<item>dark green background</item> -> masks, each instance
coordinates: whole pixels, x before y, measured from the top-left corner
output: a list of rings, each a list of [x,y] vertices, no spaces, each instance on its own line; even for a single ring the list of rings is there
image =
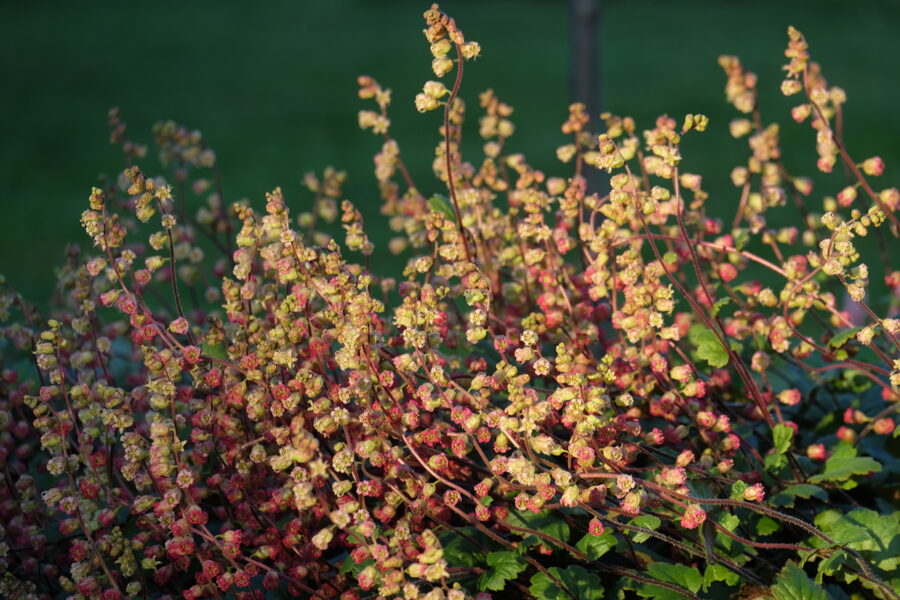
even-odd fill
[[[300,1],[296,2],[5,2],[0,5],[0,131],[3,137],[0,159],[0,270],[15,287],[37,301],[48,296],[66,243],[87,241],[77,221],[99,173],[113,174],[124,166],[117,150],[108,145],[107,108],[119,105],[134,138],[149,142],[152,123],[170,118],[202,131],[219,156],[227,201],[249,196],[261,207],[265,192],[281,185],[294,211],[304,207],[309,197],[300,186],[301,174],[330,164],[351,172],[345,195],[363,209],[379,249],[373,266],[383,269],[396,265],[384,248],[386,229],[378,214],[371,158],[378,140],[357,128],[356,112],[367,105],[356,98],[356,75],[369,73],[394,90],[393,131],[420,186],[427,192],[440,190],[429,171],[439,116],[416,114],[411,100],[425,80],[433,78],[421,17],[429,2]],[[786,145],[801,148],[785,160],[798,175],[814,173],[813,133],[789,120],[790,101],[778,93],[787,26],[792,23],[805,33],[830,82],[847,89],[846,125],[849,150],[857,160],[880,153],[889,168],[879,187],[900,184],[895,168],[900,162],[900,35],[900,6],[897,2],[657,1],[605,1],[602,31],[604,108],[635,117],[643,128],[659,114],[707,113],[713,121],[708,133],[686,142],[684,170],[704,173],[713,211],[730,219],[737,197],[726,177],[732,167],[745,159],[744,142],[728,138],[727,123],[737,114],[724,103],[722,74],[716,60],[720,53],[736,54],[759,75],[764,121],[781,121]],[[566,1],[481,2],[456,0],[443,2],[441,7],[455,17],[468,38],[481,42],[484,57],[467,66],[462,94],[471,109],[469,141],[476,142],[477,93],[489,86],[516,108],[512,149],[527,153],[531,163],[556,175],[567,172],[554,158],[554,148],[566,141],[558,129],[566,114],[568,61]],[[817,188],[812,204],[842,186],[841,175],[834,175]],[[796,217],[786,208],[779,218],[787,222]],[[155,160],[147,160],[147,172],[156,173]]]

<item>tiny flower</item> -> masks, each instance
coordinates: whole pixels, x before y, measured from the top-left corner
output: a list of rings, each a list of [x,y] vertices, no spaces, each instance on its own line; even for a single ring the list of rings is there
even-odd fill
[[[692,370],[689,365],[679,365],[674,367],[670,371],[670,376],[674,381],[684,382],[691,378]]]
[[[170,323],[168,328],[170,332],[178,334],[186,334],[189,328],[189,324],[187,320],[183,317],[179,317]]]
[[[895,427],[895,423],[893,419],[889,418],[882,418],[875,421],[873,425],[873,430],[876,434],[883,435],[889,435],[894,431]]]
[[[654,427],[651,431],[644,434],[644,441],[649,444],[655,445],[659,445],[665,442],[665,438],[663,433],[658,427]]]
[[[765,495],[765,491],[763,485],[759,483],[753,485],[748,487],[744,490],[743,495],[744,499],[749,502],[760,502],[764,499]]]
[[[438,99],[449,93],[446,87],[443,83],[435,81],[429,81],[424,84],[423,93],[433,98]]]
[[[754,371],[763,372],[768,368],[771,362],[771,357],[765,352],[759,351],[754,353],[751,359],[751,367]]]
[[[802,104],[797,106],[796,106],[791,109],[791,116],[796,122],[801,123],[811,114],[811,105],[807,104]]]
[[[477,58],[480,54],[481,49],[479,44],[474,41],[470,41],[465,43],[461,46],[461,52],[463,57],[467,60]]]
[[[676,459],[676,463],[679,467],[683,467],[688,465],[693,462],[695,457],[693,452],[689,450],[683,450]]]
[[[831,155],[827,155],[819,158],[817,162],[817,166],[819,170],[825,173],[829,173],[831,172],[836,161],[835,157]]]
[[[432,62],[432,69],[436,76],[441,77],[450,71],[453,67],[453,62],[449,59],[445,57],[435,57]]]
[[[642,494],[637,491],[630,491],[624,498],[620,506],[622,512],[626,514],[635,515],[639,513],[642,500]]]
[[[868,419],[866,415],[860,410],[849,407],[844,411],[843,416],[843,422],[847,424],[861,424],[866,423]]]
[[[333,531],[329,528],[324,528],[312,537],[311,542],[317,548],[323,551],[327,549],[334,536]]]
[[[844,426],[838,428],[836,433],[837,437],[842,441],[849,443],[852,443],[856,438],[856,433],[854,430]]]
[[[883,174],[885,166],[883,161],[880,155],[864,160],[862,167],[865,174],[872,176],[879,176]]]
[[[801,391],[795,388],[789,388],[781,391],[778,395],[778,400],[783,404],[791,406],[799,404],[801,400]]]
[[[712,412],[708,411],[700,411],[697,415],[697,420],[700,426],[706,429],[711,429],[715,425],[716,421],[716,416]]]
[[[720,445],[720,449],[725,452],[730,452],[735,451],[740,448],[741,442],[741,438],[733,433],[730,433],[723,439]]]
[[[718,271],[719,276],[723,281],[727,283],[732,281],[736,278],[738,274],[737,270],[735,266],[729,263],[726,263],[719,266]]]
[[[733,119],[729,124],[730,133],[732,137],[739,138],[744,136],[752,131],[752,122],[748,119]]]
[[[193,346],[185,346],[183,352],[183,356],[185,361],[190,364],[195,364],[199,362],[201,358],[201,351],[199,347]]]
[[[837,200],[840,206],[845,208],[850,206],[854,201],[857,197],[857,192],[856,187],[852,186],[847,186],[842,191],[838,193]]]
[[[425,93],[418,93],[415,98],[415,105],[418,112],[423,113],[433,110],[439,107],[440,103],[436,98]]]
[[[453,48],[451,43],[448,39],[444,38],[431,45],[430,49],[434,58],[439,58],[443,57]]]
[[[726,415],[718,415],[715,425],[712,428],[714,432],[721,433],[729,433],[731,429],[730,417]]]
[[[602,536],[605,530],[604,526],[602,522],[598,517],[593,517],[589,523],[588,530],[590,534],[597,537]]]
[[[685,469],[681,466],[664,470],[662,474],[662,480],[666,485],[673,486],[679,486],[685,483],[687,477]]]
[[[861,344],[866,346],[870,345],[875,335],[875,330],[872,326],[867,326],[857,332],[856,338]]]
[[[803,195],[807,196],[811,194],[813,189],[813,182],[810,178],[804,177],[798,177],[793,179],[793,183],[796,190]]]
[[[827,456],[827,451],[824,444],[814,444],[808,446],[806,452],[807,456],[812,460],[817,461],[823,461]]]
[[[687,529],[695,529],[705,521],[706,517],[706,513],[699,505],[691,504],[686,509],[681,519],[681,526]]]
[[[536,375],[540,377],[547,376],[550,372],[551,368],[551,364],[549,360],[545,358],[541,358],[534,363],[533,367]]]
[[[781,87],[781,91],[785,96],[789,96],[793,95],[802,91],[803,87],[801,82],[795,79],[787,79],[782,82]]]
[[[250,583],[251,578],[248,572],[244,570],[239,570],[234,573],[234,582],[237,587],[248,587]]]

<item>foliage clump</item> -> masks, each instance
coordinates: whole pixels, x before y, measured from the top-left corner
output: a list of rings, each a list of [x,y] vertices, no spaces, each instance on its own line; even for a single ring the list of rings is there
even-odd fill
[[[874,263],[864,263],[860,237],[896,245],[900,191],[876,186],[886,166],[878,157],[854,161],[842,139],[844,91],[828,85],[800,32],[790,28],[784,94],[801,98],[790,116],[814,128],[819,172],[838,171],[817,195],[811,178],[787,172],[777,124],[765,124],[757,105],[756,78],[734,57],[722,56],[727,98],[740,113],[729,130],[748,142],[749,154],[731,173],[739,209],[730,227],[711,214],[702,176],[682,170],[681,140],[708,127],[705,115],[663,116],[642,133],[632,118],[605,114],[594,124],[582,105],[573,103],[561,130],[570,140],[556,150],[566,175],[545,175],[511,149],[513,109],[489,90],[479,96],[483,159],[469,163],[460,152],[467,108],[459,95],[464,64],[482,51],[435,5],[424,14],[434,76],[455,82],[427,81],[414,101],[419,111],[443,111],[433,169],[439,184],[415,184],[390,133],[390,91],[361,76],[359,95],[377,106],[359,113],[359,123],[384,141],[374,163],[384,213],[397,236],[388,247],[408,258],[401,278],[379,277],[366,266],[373,250],[359,209],[340,193],[346,174],[330,169],[304,177],[312,208],[293,219],[281,189],[267,193],[262,211],[245,201],[226,204],[213,152],[199,133],[169,122],[153,130],[167,175],[150,176],[137,165],[148,149],[130,139],[118,112],[111,112],[112,141],[122,146],[128,165],[120,177],[92,190],[82,222],[94,245],[89,254],[72,251],[59,273],[60,305],[48,320],[8,288],[2,294],[3,371],[0,386],[0,535],[0,594],[7,598],[256,598],[271,597],[483,600],[516,594],[539,599],[712,598],[899,598],[896,410],[900,403],[900,320],[896,319],[900,278],[886,249]],[[796,211],[796,227],[772,228],[766,220],[775,211]],[[609,194],[587,188],[588,169],[609,173]],[[871,277],[883,278],[892,294],[885,300],[867,294]],[[207,198],[204,207],[188,210],[188,190]],[[339,219],[344,243],[322,230]]]

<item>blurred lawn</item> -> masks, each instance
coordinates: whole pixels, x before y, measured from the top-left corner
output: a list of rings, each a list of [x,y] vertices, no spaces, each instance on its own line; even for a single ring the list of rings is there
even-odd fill
[[[344,0],[254,3],[217,1],[125,3],[107,0],[90,2],[7,1],[0,6],[0,125],[0,200],[5,227],[0,238],[0,269],[16,288],[35,300],[46,298],[53,285],[53,271],[67,242],[87,242],[77,221],[99,173],[115,174],[124,165],[118,151],[108,145],[107,108],[119,105],[133,139],[150,142],[150,126],[159,119],[171,119],[202,131],[219,156],[227,201],[249,196],[261,206],[265,192],[281,185],[293,210],[302,210],[309,198],[299,183],[302,173],[331,164],[351,174],[344,194],[363,209],[378,248],[373,267],[383,269],[395,264],[383,247],[388,235],[378,214],[371,158],[378,140],[357,128],[356,76],[366,72],[394,91],[393,132],[418,183],[427,192],[439,189],[429,171],[439,117],[415,113],[411,98],[431,75],[420,15],[430,2]],[[727,172],[745,157],[745,143],[727,136],[727,124],[736,114],[723,102],[724,79],[716,61],[720,53],[736,54],[759,75],[764,121],[780,120],[786,145],[801,144],[804,150],[785,159],[796,174],[814,173],[813,133],[789,120],[790,101],[778,94],[786,27],[792,23],[805,33],[830,82],[848,90],[846,135],[851,154],[859,160],[880,153],[889,167],[881,187],[900,184],[900,113],[895,106],[900,95],[900,3],[884,1],[689,1],[605,0],[602,31],[604,108],[636,117],[646,127],[659,114],[707,113],[713,120],[709,132],[686,142],[684,169],[704,174],[714,212],[730,219],[738,198]],[[512,149],[527,153],[530,163],[553,174],[567,173],[554,159],[554,148],[565,141],[558,126],[566,116],[568,64],[566,1],[493,1],[443,1],[469,38],[481,42],[484,56],[467,69],[462,91],[470,106],[471,143],[476,139],[477,93],[489,86],[516,108]],[[812,204],[841,186],[838,174],[816,191]],[[785,223],[796,217],[785,208]]]

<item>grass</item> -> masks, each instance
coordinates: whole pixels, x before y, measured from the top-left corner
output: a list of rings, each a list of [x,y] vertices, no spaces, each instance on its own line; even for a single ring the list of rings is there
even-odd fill
[[[116,150],[107,144],[106,110],[119,105],[134,139],[149,141],[151,124],[169,118],[201,130],[218,155],[228,201],[248,196],[260,205],[265,192],[281,185],[294,211],[301,210],[309,198],[300,185],[301,174],[330,164],[351,173],[345,194],[363,209],[379,250],[372,265],[379,270],[395,264],[387,253],[371,161],[378,140],[357,128],[356,75],[369,73],[394,90],[393,131],[420,186],[428,193],[440,189],[429,172],[439,117],[415,113],[411,99],[430,75],[428,50],[421,34],[421,14],[429,2],[304,1],[260,4],[162,1],[138,4],[103,1],[88,3],[4,3],[0,8],[0,67],[6,92],[0,96],[0,120],[6,141],[0,148],[0,200],[6,225],[0,238],[0,270],[15,287],[37,301],[48,296],[66,244],[87,242],[77,221],[98,173],[114,174],[124,165]],[[802,144],[805,150],[787,159],[788,167],[799,174],[814,173],[813,132],[788,120],[789,101],[778,93],[786,27],[792,23],[805,33],[829,80],[848,90],[847,136],[851,154],[859,160],[880,153],[889,167],[882,185],[898,185],[900,113],[894,106],[900,91],[900,42],[894,32],[900,21],[900,6],[891,2],[659,1],[605,0],[602,34],[604,107],[631,115],[647,126],[660,113],[706,112],[713,121],[707,134],[686,143],[684,169],[705,174],[714,211],[729,219],[738,200],[727,173],[745,157],[743,143],[729,138],[726,125],[735,115],[722,99],[724,79],[715,60],[722,53],[736,54],[759,75],[764,120],[782,122],[786,144]],[[475,149],[477,93],[489,86],[516,108],[513,149],[527,153],[530,163],[553,174],[566,174],[552,151],[565,140],[559,130],[567,105],[567,16],[564,2],[521,0],[514,2],[443,2],[442,7],[456,17],[468,38],[481,42],[484,56],[467,70],[462,92],[470,107],[470,148]],[[816,190],[813,202],[843,185],[837,174]]]

